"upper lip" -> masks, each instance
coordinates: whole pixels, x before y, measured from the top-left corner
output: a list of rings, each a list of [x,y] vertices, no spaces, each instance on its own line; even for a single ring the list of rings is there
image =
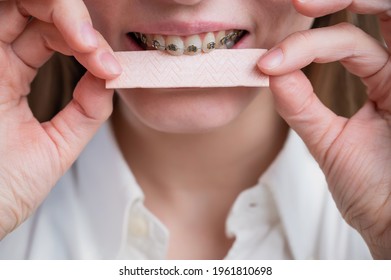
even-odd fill
[[[225,23],[209,21],[190,22],[176,21],[171,21],[169,22],[156,22],[144,24],[138,26],[137,24],[133,26],[133,30],[130,32],[137,32],[147,34],[173,35],[183,36],[187,36],[195,34],[200,34],[202,33],[236,29],[237,30],[245,30],[249,31],[245,27],[232,24],[233,23]]]

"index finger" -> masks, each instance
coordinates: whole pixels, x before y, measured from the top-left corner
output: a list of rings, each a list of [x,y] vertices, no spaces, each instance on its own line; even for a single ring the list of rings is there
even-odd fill
[[[19,11],[23,14],[28,14],[44,22],[53,23],[60,32],[69,46],[74,50],[81,53],[86,53],[98,48],[98,39],[95,31],[92,26],[92,22],[88,11],[83,1],[79,0],[17,0]]]
[[[330,0],[326,1],[322,0],[293,0],[293,3],[296,9],[301,13],[307,16],[314,17],[318,17],[337,12],[341,10],[346,9],[352,12],[360,14],[368,14],[377,15],[380,20],[380,27],[382,32],[382,36],[387,46],[391,47],[391,0]]]
[[[333,13],[345,9],[347,9],[355,13],[364,14],[375,14],[373,15],[388,14],[391,18],[391,1],[387,0],[336,0],[332,1],[316,0],[293,0],[293,3],[296,9],[301,13],[307,16],[318,17]]]

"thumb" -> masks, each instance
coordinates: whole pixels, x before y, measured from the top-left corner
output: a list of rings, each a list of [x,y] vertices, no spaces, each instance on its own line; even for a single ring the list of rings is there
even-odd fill
[[[113,90],[105,89],[104,81],[93,76],[91,73],[87,72],[79,82],[74,92],[73,99],[70,103],[49,122],[43,124],[46,131],[56,146],[57,149],[62,171],[66,170],[78,156],[84,147],[96,132],[102,123],[108,119],[112,112],[113,108],[112,102]]]
[[[302,71],[298,70],[288,74],[277,76],[270,76],[270,87],[274,97],[276,109],[289,125],[292,129],[296,131],[303,140],[313,155],[320,163],[324,161],[327,151],[337,137],[341,132],[346,122],[346,119],[335,115],[331,110],[324,106],[314,92],[310,82]]]

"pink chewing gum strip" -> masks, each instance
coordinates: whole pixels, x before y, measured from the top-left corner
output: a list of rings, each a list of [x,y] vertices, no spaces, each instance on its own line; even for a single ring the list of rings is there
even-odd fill
[[[115,79],[106,81],[106,88],[158,88],[215,87],[266,87],[270,84],[268,77],[260,72],[256,65],[258,60],[267,51],[262,49],[227,49],[223,50],[215,50],[209,54],[204,53],[193,56],[184,55],[178,56],[173,56],[167,53],[160,51],[146,51],[116,52],[115,54],[123,68],[123,73]]]

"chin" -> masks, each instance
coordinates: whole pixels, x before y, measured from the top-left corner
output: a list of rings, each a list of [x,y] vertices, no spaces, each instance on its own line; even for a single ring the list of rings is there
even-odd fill
[[[162,89],[156,90],[144,89],[118,90],[121,99],[125,106],[127,118],[131,126],[138,125],[142,125],[159,132],[181,134],[193,134],[209,132],[228,125],[234,121],[248,106],[260,91],[258,88],[215,88],[211,89]]]

